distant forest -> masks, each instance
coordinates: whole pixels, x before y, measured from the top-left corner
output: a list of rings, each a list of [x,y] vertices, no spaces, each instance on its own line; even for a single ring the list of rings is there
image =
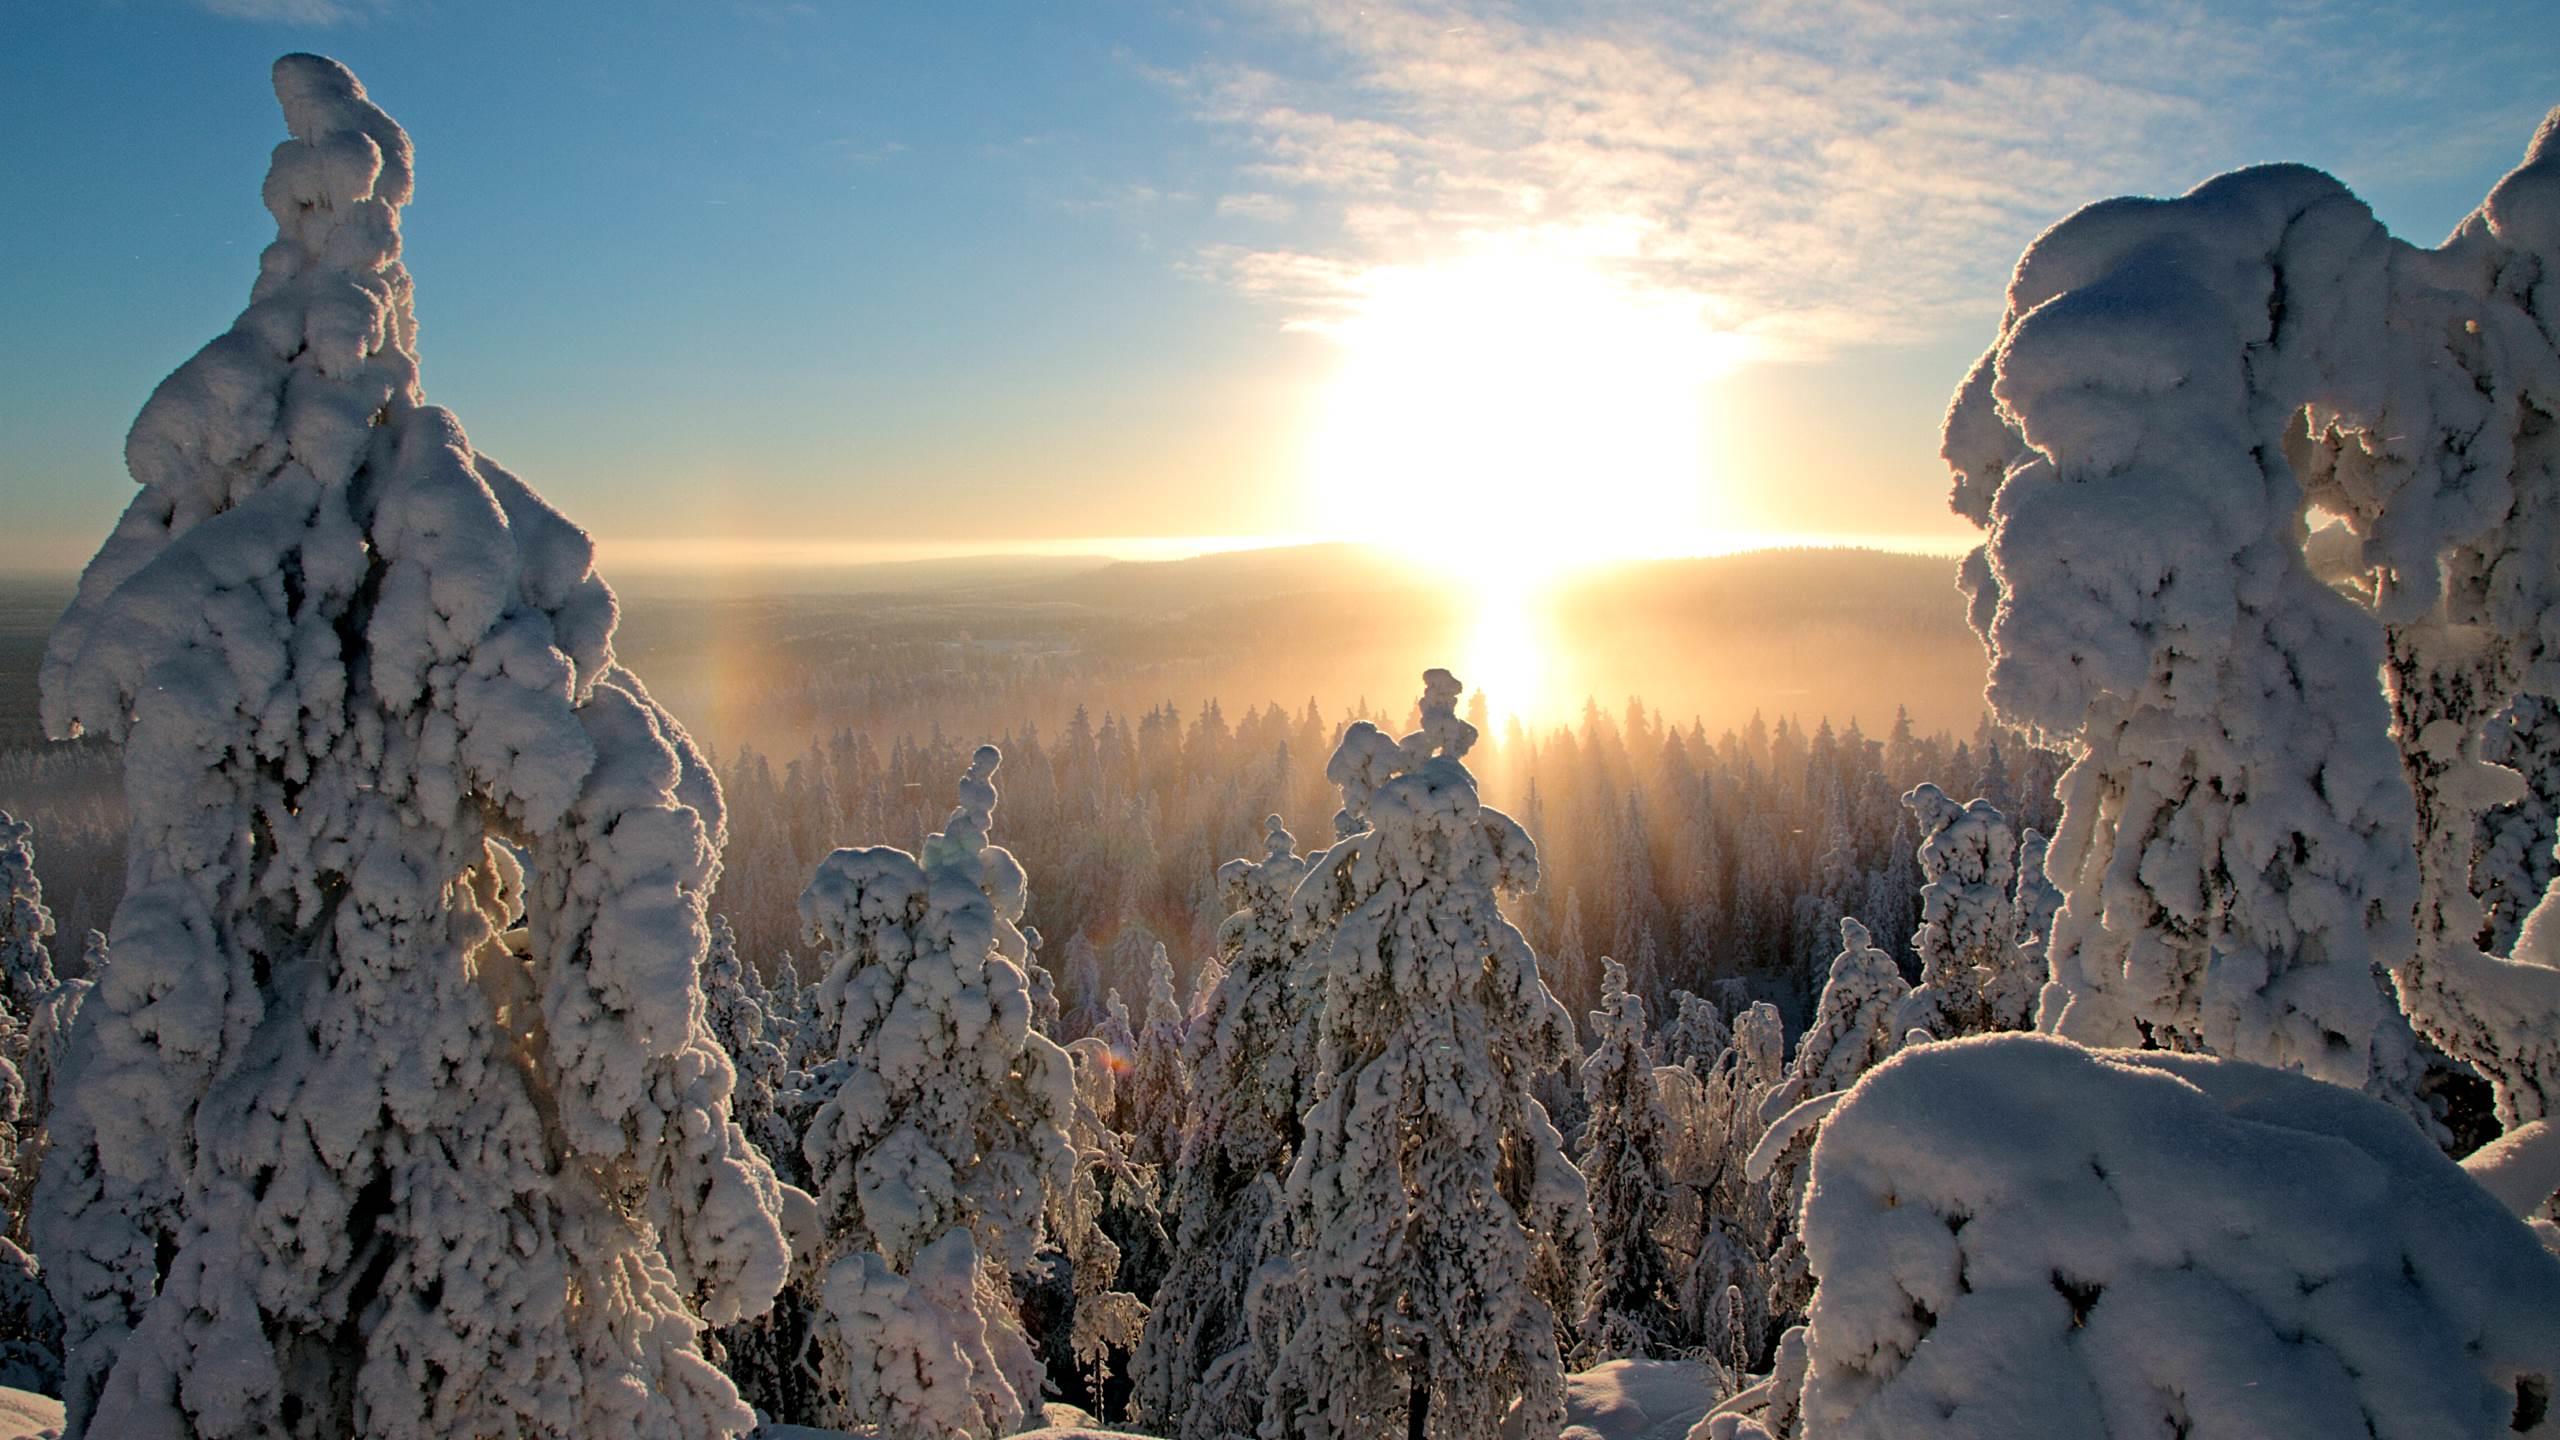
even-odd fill
[[[1071,1033],[1093,1024],[1110,989],[1138,1002],[1159,941],[1188,987],[1225,911],[1213,874],[1222,860],[1259,852],[1263,816],[1277,813],[1305,844],[1329,842],[1337,796],[1323,765],[1352,719],[1409,729],[1412,675],[1465,647],[1465,616],[1440,588],[1370,551],[1330,546],[1100,566],[964,561],[772,580],[797,592],[725,596],[708,583],[637,585],[625,598],[621,653],[711,749],[730,807],[723,875],[713,903],[761,971],[804,949],[796,900],[818,860],[838,845],[918,846],[947,812],[949,784],[984,740],[1005,752],[996,835],[1028,868],[1044,964],[1058,975]],[[1550,664],[1607,685],[1564,724],[1491,723],[1474,761],[1487,799],[1520,819],[1540,845],[1545,883],[1510,906],[1573,1014],[1597,1004],[1601,956],[1618,957],[1658,1007],[1676,990],[1772,1001],[1801,1025],[1848,914],[1914,967],[1918,829],[1899,797],[1918,782],[1991,799],[2022,826],[2051,830],[2057,757],[1992,729],[1979,713],[1980,649],[1963,625],[1949,560],[1853,551],[1802,551],[1643,565],[1571,588],[1555,600],[1560,633],[1608,637]],[[46,895],[68,936],[105,925],[120,891],[125,814],[111,750],[36,738],[33,662],[62,590],[21,584],[0,589],[0,690],[14,705],[0,757],[0,808],[32,824]]]

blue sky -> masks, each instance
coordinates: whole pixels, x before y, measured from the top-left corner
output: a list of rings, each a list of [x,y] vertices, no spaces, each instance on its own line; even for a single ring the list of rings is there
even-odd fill
[[[2560,86],[2560,29],[2540,7],[1787,5],[1274,6],[476,3],[472,0],[57,0],[0,14],[0,491],[11,509],[0,569],[76,564],[126,499],[120,438],[153,383],[236,314],[270,231],[257,188],[280,125],[265,78],[276,53],[311,48],[346,61],[418,144],[420,187],[405,224],[430,398],[455,409],[477,442],[635,560],[701,541],[968,551],[1092,538],[1334,534],[1310,500],[1309,449],[1356,314],[1405,274],[1491,244],[1529,247],[1654,298],[1734,343],[1706,387],[1700,481],[1724,530],[1950,540],[1934,427],[1946,395],[1996,323],[2007,267],[2042,224],[2107,193],[2176,191],[2241,162],[2298,158],[2338,172],[2405,238],[2438,239],[2512,162]]]

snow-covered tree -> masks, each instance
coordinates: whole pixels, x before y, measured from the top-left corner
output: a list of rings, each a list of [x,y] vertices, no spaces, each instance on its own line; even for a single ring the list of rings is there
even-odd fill
[[[42,1156],[45,1118],[50,1107],[51,1066],[59,985],[47,943],[55,931],[55,919],[43,902],[42,888],[35,869],[31,827],[0,811],[0,1095],[7,1096],[0,1119],[0,1230],[22,1240],[27,1233],[28,1205]]]
[[[1660,1030],[1657,1057],[1661,1064],[1682,1066],[1703,1077],[1733,1044],[1732,1032],[1715,1002],[1685,990],[1674,991],[1675,1012],[1671,1021]]]
[[[1553,1436],[1564,1414],[1558,1315],[1576,1306],[1591,1248],[1586,1188],[1528,1087],[1571,1044],[1571,1022],[1540,979],[1534,954],[1497,906],[1497,893],[1535,888],[1536,848],[1515,822],[1481,804],[1463,759],[1476,735],[1455,713],[1460,685],[1443,669],[1426,673],[1420,728],[1398,742],[1364,721],[1348,728],[1326,771],[1342,792],[1341,840],[1313,861],[1293,903],[1300,933],[1327,933],[1316,1024],[1318,1079],[1283,1205],[1294,1254],[1287,1273],[1260,1282],[1252,1322],[1258,1350],[1272,1360],[1261,1433],[1276,1440],[1328,1437],[1482,1437],[1511,1419],[1527,1437]]]
[[[1589,994],[1594,981],[1592,960],[1586,948],[1584,923],[1578,892],[1567,891],[1562,917],[1556,936],[1554,957],[1544,970],[1554,981],[1553,989],[1564,995]]]
[[[2560,702],[2528,692],[2517,697],[2506,712],[2486,729],[2480,755],[2485,761],[2516,771],[2526,784],[2525,794],[2482,815],[2471,856],[2470,881],[2484,911],[2484,925],[2475,942],[2490,954],[2510,954],[2524,917],[2540,899],[2555,873],[2554,848],[2560,841]]]
[[[1140,1163],[1161,1169],[1169,1167],[1182,1151],[1182,1129],[1191,1083],[1185,1052],[1188,1030],[1186,1015],[1178,999],[1174,971],[1164,946],[1157,944],[1151,957],[1145,1029],[1136,1037],[1136,1052],[1124,1104],[1133,1143],[1133,1157]]]
[[[1316,988],[1305,966],[1306,943],[1292,931],[1292,899],[1308,867],[1277,814],[1266,818],[1262,859],[1231,859],[1217,871],[1232,911],[1218,932],[1225,976],[1193,1024],[1187,1055],[1194,1082],[1180,1158],[1167,1185],[1173,1256],[1153,1306],[1133,1377],[1139,1415],[1183,1440],[1251,1434],[1258,1421],[1262,1397],[1253,1386],[1246,1304],[1248,1289],[1282,1235],[1270,1225],[1298,1138],[1308,1083],[1309,1010]]]
[[[1072,1184],[1052,1194],[1047,1226],[1055,1252],[1052,1278],[1034,1293],[1031,1309],[1051,1308],[1049,1332],[1039,1337],[1054,1377],[1063,1365],[1074,1383],[1061,1389],[1090,1401],[1097,1413],[1105,1408],[1111,1356],[1136,1349],[1148,1307],[1122,1284],[1123,1249],[1111,1235],[1112,1228],[1129,1229],[1130,1201],[1152,1196],[1155,1181],[1128,1156],[1126,1140],[1104,1122],[1118,1078],[1105,1044],[1086,1036],[1066,1047],[1074,1070],[1075,1109],[1066,1131],[1075,1156]]]
[[[58,982],[48,943],[56,930],[53,916],[43,903],[42,888],[35,871],[32,828],[0,810],[0,1007],[21,1026],[50,997]]]
[[[1068,937],[1060,982],[1061,1025],[1075,1034],[1090,1034],[1101,1019],[1103,999],[1100,951],[1081,929]]]
[[[732,1116],[785,1182],[803,1185],[807,1180],[799,1133],[786,1114],[782,1096],[789,1084],[785,1048],[798,1017],[780,1014],[773,996],[737,954],[735,934],[724,917],[714,916],[702,974],[707,1019],[714,1037],[730,1058],[738,1076],[732,1096]]]
[[[1871,936],[1859,921],[1844,918],[1838,923],[1842,950],[1834,957],[1813,1020],[1799,1040],[1791,1069],[1807,1097],[1845,1089],[1899,1048],[1904,1036],[1897,1023],[1912,989],[1891,957],[1873,945]]]
[[[1985,797],[1960,806],[1933,785],[1923,783],[1903,798],[1924,831],[1917,851],[1923,876],[1921,924],[1911,941],[1921,963],[1921,979],[1896,1023],[1899,1030],[1922,1029],[1939,1038],[2029,1027],[2045,979],[2040,946],[2031,952],[2020,939],[2018,845],[2006,816]]]
[[[590,541],[422,398],[398,212],[412,192],[409,139],[335,62],[296,54],[273,71],[290,138],[274,151],[264,194],[279,231],[238,322],[161,383],[132,428],[126,461],[140,487],[52,635],[41,680],[47,729],[121,741],[131,827],[115,954],[82,1012],[39,1198],[37,1231],[67,1326],[71,1431],[88,1435],[697,1437],[743,1431],[753,1418],[701,1352],[699,1330],[761,1310],[784,1278],[777,1183],[728,1114],[733,1071],[705,1027],[697,977],[724,819],[716,782],[681,728],[613,658],[614,598],[592,570]]]
[[[2091,206],[2044,233],[2017,265],[2000,334],[1956,395],[1945,426],[1956,508],[1991,532],[1961,572],[1992,655],[1989,698],[2004,720],[2078,742],[2049,859],[2068,901],[2055,922],[2043,1027],[2090,1044],[2188,1049],[2293,1068],[2392,1099],[2420,1116],[2411,1025],[2491,1079],[2510,1123],[2543,1113],[2560,1029],[2560,972],[2484,956],[2467,868],[2479,811],[2515,792],[2513,778],[2479,759],[2481,731],[2523,687],[2549,692],[2560,625],[2560,443],[2553,440],[2554,302],[2542,277],[2560,254],[2551,198],[2560,186],[2560,121],[2546,122],[2517,171],[2437,250],[2394,240],[2346,187],[2319,171],[2276,165],[2230,173],[2176,200],[2122,199]],[[2342,519],[2349,551],[2332,586],[2305,555],[2307,507]]]
[[[1662,1354],[1672,1337],[1673,1317],[1666,1299],[1672,1276],[1656,1230],[1665,1210],[1667,1126],[1647,1043],[1643,997],[1629,992],[1627,971],[1612,959],[1603,962],[1602,1008],[1591,1015],[1595,1046],[1582,1067],[1589,1113],[1580,1168],[1587,1178],[1597,1250],[1581,1326],[1584,1364]]]
[[[807,1266],[824,1277],[817,1336],[820,1376],[839,1388],[829,1423],[877,1425],[887,1434],[986,1437],[1010,1434],[1039,1398],[1038,1370],[1014,1309],[1010,1277],[1031,1269],[1053,1194],[1069,1186],[1074,1159],[1065,1130],[1075,1112],[1074,1075],[1066,1053],[1032,1028],[1019,920],[1027,898],[1022,868],[991,841],[1000,754],[990,745],[977,750],[943,830],[927,837],[920,858],[892,848],[839,849],[822,862],[801,900],[805,926],[827,955],[819,999],[840,1038],[829,1089],[804,1142],[826,1238]]]
[[[1045,1036],[1057,1041],[1062,1019],[1062,1008],[1057,995],[1054,977],[1041,962],[1042,934],[1035,928],[1025,924],[1021,928],[1025,941],[1025,956],[1023,964],[1028,992],[1031,1001],[1033,1025]]]
[[[1769,1338],[1770,1260],[1792,1230],[1768,1184],[1751,1182],[1747,1164],[1767,1129],[1772,1095],[1796,1092],[1786,1072],[1784,1023],[1775,1007],[1762,1001],[1735,1016],[1730,1046],[1707,1067],[1704,1076],[1673,1066],[1655,1072],[1670,1126],[1666,1169],[1688,1203],[1666,1230],[1675,1238],[1676,1297],[1682,1332],[1718,1354],[1737,1352],[1757,1359]],[[1745,1302],[1738,1329],[1722,1300],[1728,1288],[1739,1290]]]
[[[2474,1440],[2560,1432],[2548,1403],[2560,1369],[2560,1259],[2394,1109],[2300,1075],[2209,1057],[2087,1050],[2042,1036],[1996,1036],[1912,1048],[1872,1074],[1828,1118],[1815,1152],[1803,1232],[1820,1285],[1812,1308],[1801,1434],[1821,1440],[2118,1440],[2169,1435],[2370,1436],[2380,1440]]]

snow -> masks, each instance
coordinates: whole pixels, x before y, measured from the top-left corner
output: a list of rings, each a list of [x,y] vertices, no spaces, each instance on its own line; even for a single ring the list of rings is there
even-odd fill
[[[2491,1079],[2505,1124],[2540,1116],[2559,1056],[2549,1041],[2560,977],[2482,954],[2469,866],[2482,812],[2521,793],[2514,776],[2482,759],[2483,732],[2521,692],[2560,689],[2560,332],[2548,198],[2560,184],[2560,148],[2547,121],[2525,161],[2440,248],[2398,241],[2333,177],[2293,165],[2225,174],[2174,200],[2106,200],[2052,227],[2019,259],[1999,336],[1953,399],[1944,430],[1955,508],[1991,532],[1961,574],[1992,656],[1989,698],[2003,718],[2079,744],[2048,860],[2067,901],[2054,925],[2042,1026],[2095,1045],[2151,1043],[2285,1066],[2392,1099],[2426,1124],[2412,1027]],[[2319,573],[2304,550],[2310,505],[2341,518],[2357,546],[2324,538]]]
[[[1684,1440],[1716,1401],[1714,1376],[1707,1366],[1691,1361],[1624,1359],[1606,1363],[1568,1377],[1566,1391],[1566,1422],[1558,1440]]]
[[[1316,979],[1291,924],[1293,896],[1308,867],[1278,815],[1265,818],[1262,857],[1229,859],[1216,872],[1231,910],[1218,931],[1224,974],[1192,1025],[1185,1054],[1195,1081],[1179,1161],[1167,1185],[1174,1251],[1165,1282],[1158,1290],[1131,1376],[1139,1412],[1152,1425],[1186,1437],[1215,1435],[1222,1426],[1249,1421],[1256,1400],[1233,1390],[1249,1374],[1246,1291],[1281,1236],[1267,1223],[1279,1207],[1281,1183],[1297,1145],[1310,1059],[1304,1053]]]
[[[614,597],[593,570],[590,540],[423,398],[398,214],[412,192],[409,140],[334,61],[297,54],[273,72],[290,137],[274,150],[264,196],[278,224],[244,313],[153,392],[127,440],[136,493],[49,641],[41,678],[47,729],[121,740],[131,831],[113,952],[74,1031],[36,1218],[72,1352],[68,1420],[93,1434],[269,1435],[298,1427],[391,1437],[478,1433],[695,1437],[741,1431],[752,1418],[700,1351],[700,1327],[762,1310],[784,1277],[776,1181],[729,1116],[732,1068],[705,1026],[696,979],[724,819],[717,787],[682,729],[613,658]]]
[[[806,1417],[886,1425],[891,1431],[987,1437],[1010,1430],[1038,1395],[1038,1374],[1008,1284],[1031,1268],[1055,1200],[1071,1187],[1075,1159],[1066,1128],[1076,1115],[1074,1066],[1065,1052],[1033,1028],[1021,920],[1028,886],[1012,855],[991,842],[1000,754],[990,745],[975,752],[943,829],[927,837],[918,857],[887,847],[836,850],[821,863],[800,901],[806,927],[826,951],[818,998],[839,1043],[814,1085],[826,1092],[803,1142],[828,1243],[795,1263],[824,1277],[817,1349],[823,1380],[841,1390],[840,1414]]]
[[[1911,938],[1921,961],[1922,979],[1894,1021],[1898,1031],[1924,1030],[1937,1038],[2026,1027],[2046,976],[2040,949],[2022,944],[2022,933],[2034,920],[2020,913],[2022,895],[2031,905],[2041,900],[2039,885],[2022,879],[2021,850],[2003,813],[1984,797],[1959,806],[1934,785],[1923,784],[1904,795],[1904,802],[1923,829],[1916,857],[1923,877],[1921,929]]]
[[[1498,908],[1497,893],[1535,887],[1536,847],[1512,819],[1482,804],[1464,760],[1477,732],[1455,712],[1461,687],[1446,670],[1426,672],[1420,729],[1398,741],[1363,721],[1348,728],[1326,771],[1342,792],[1338,842],[1311,862],[1294,900],[1297,925],[1324,967],[1316,1024],[1318,1080],[1283,1202],[1292,1258],[1255,1282],[1252,1322],[1256,1353],[1268,1360],[1264,1433],[1299,1440],[1362,1440],[1404,1423],[1414,1392],[1422,1394],[1430,1440],[1484,1437],[1517,1402],[1531,1435],[1551,1435],[1564,1414],[1559,1318],[1578,1309],[1592,1247],[1587,1194],[1529,1085],[1559,1064],[1571,1042],[1571,1022],[1540,979],[1535,954]]]
[[[2152,1436],[2181,1425],[2198,1435],[2373,1435],[2382,1440],[2507,1435],[2522,1394],[2545,1394],[2560,1362],[2560,1260],[2392,1107],[2299,1075],[2241,1062],[2149,1052],[2094,1052],[2044,1036],[1994,1036],[1915,1047],[1878,1069],[1830,1115],[1815,1151],[1803,1233],[1819,1286],[1811,1310],[1804,1432],[1821,1440],[1958,1435],[1984,1440]]]

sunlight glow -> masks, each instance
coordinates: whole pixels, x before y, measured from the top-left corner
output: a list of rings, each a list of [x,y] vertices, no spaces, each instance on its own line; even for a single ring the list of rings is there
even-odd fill
[[[1569,246],[1524,238],[1436,264],[1371,271],[1349,316],[1317,327],[1341,345],[1342,361],[1322,403],[1308,456],[1315,527],[1348,539],[1382,543],[1462,575],[1536,579],[1588,563],[1717,549],[1705,446],[1707,384],[1737,358],[1739,341],[1708,326],[1698,296],[1641,290]]]
[[[1483,243],[1459,259],[1369,271],[1344,319],[1306,326],[1335,340],[1342,355],[1310,436],[1307,476],[1314,529],[1407,554],[1457,585],[1472,616],[1457,673],[1486,696],[1495,718],[1553,719],[1574,704],[1552,634],[1551,591],[1568,572],[1617,561],[1734,549],[1707,463],[1708,385],[1741,356],[1741,339],[1711,327],[1701,296],[1643,288],[1610,268],[1616,245],[1538,232]]]

